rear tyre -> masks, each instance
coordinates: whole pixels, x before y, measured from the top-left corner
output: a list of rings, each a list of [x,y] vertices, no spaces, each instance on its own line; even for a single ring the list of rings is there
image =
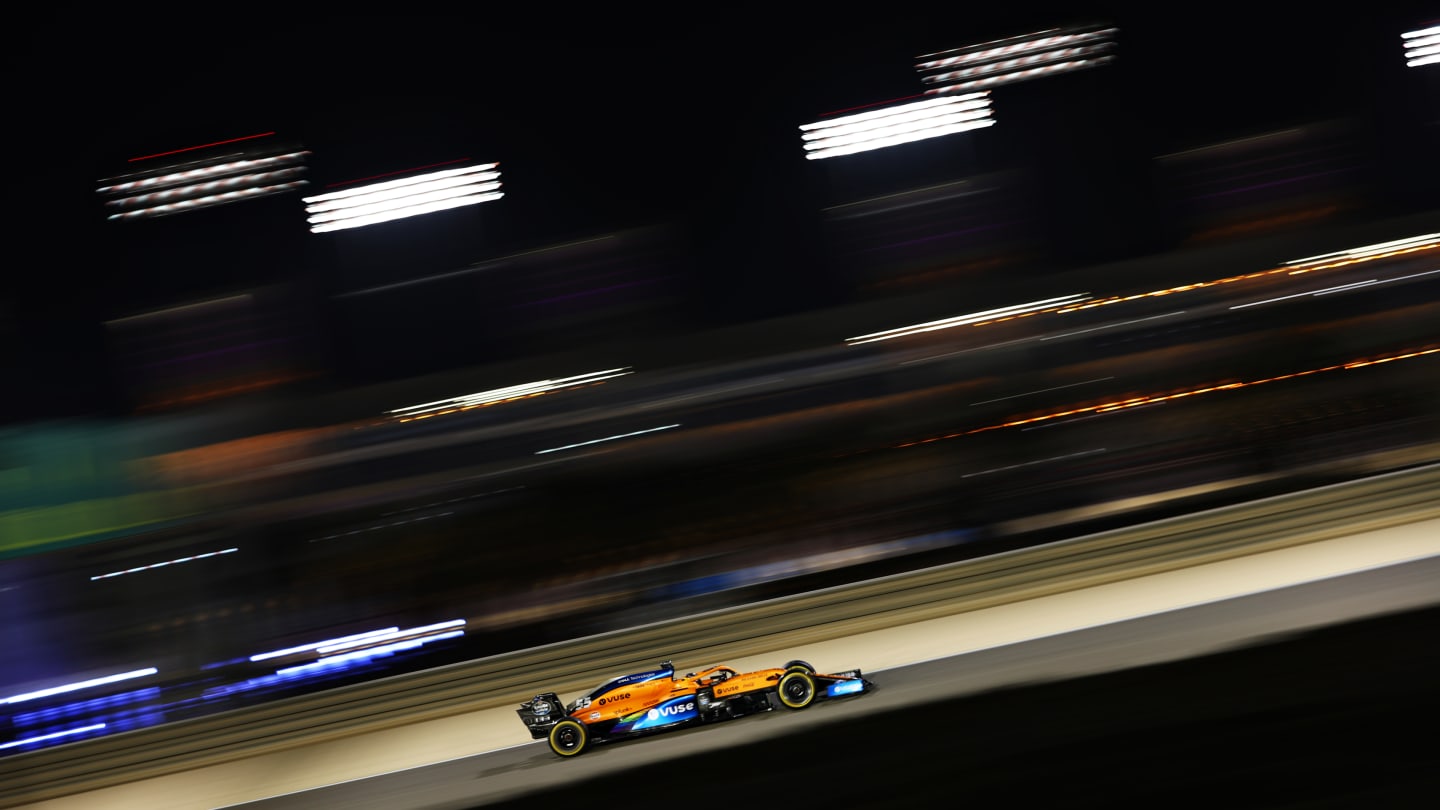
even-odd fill
[[[777,686],[777,696],[783,707],[793,710],[798,710],[806,708],[814,702],[816,695],[816,689],[814,680],[808,673],[797,670],[791,670],[782,676]]]
[[[812,675],[816,673],[816,669],[812,665],[805,661],[796,659],[790,661],[785,664],[784,669],[788,671],[800,671]]]
[[[573,719],[565,719],[557,723],[551,730],[548,737],[550,747],[554,753],[562,757],[570,757],[577,756],[585,750],[588,744],[588,731],[585,725]]]

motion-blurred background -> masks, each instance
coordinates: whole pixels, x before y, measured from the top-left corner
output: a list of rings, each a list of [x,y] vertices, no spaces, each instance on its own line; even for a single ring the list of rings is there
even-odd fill
[[[9,211],[14,247],[0,301],[6,360],[0,447],[1,754],[16,753],[312,690],[1006,549],[1436,460],[1440,430],[1440,70],[1435,17],[1399,8],[1245,21],[1071,6],[1064,12],[895,12],[894,21],[818,26],[696,17],[493,24],[443,16],[299,21],[249,12],[219,24],[39,17],[14,32],[9,153],[19,174]]]

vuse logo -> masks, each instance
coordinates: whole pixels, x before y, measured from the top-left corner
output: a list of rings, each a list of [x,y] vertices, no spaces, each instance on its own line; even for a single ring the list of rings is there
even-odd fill
[[[692,702],[682,704],[678,704],[652,709],[647,712],[647,719],[651,721],[661,720],[667,717],[671,717],[694,711],[696,705]]]

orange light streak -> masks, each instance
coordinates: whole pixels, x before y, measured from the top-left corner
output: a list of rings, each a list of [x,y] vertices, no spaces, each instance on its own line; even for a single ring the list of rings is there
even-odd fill
[[[1234,390],[1340,370],[1353,370],[1386,363],[1440,353],[1440,347],[1428,347],[1390,355],[1354,360],[1339,364],[1294,372],[1256,380],[1219,383],[1170,393],[1144,395],[1017,419],[973,429],[892,445],[895,449],[910,447],[1001,429],[1044,422],[1070,416],[1105,413],[1222,391]]]
[[[1199,282],[1143,293],[1096,299],[1051,310],[1063,314],[1112,304],[1162,296],[1226,284],[1283,274],[1294,275],[1337,268],[1379,259],[1384,259],[1407,254],[1440,249],[1440,243],[1431,243],[1404,247],[1383,253],[1340,259],[1328,262],[1298,267],[1289,266],[1231,276],[1204,282]]]

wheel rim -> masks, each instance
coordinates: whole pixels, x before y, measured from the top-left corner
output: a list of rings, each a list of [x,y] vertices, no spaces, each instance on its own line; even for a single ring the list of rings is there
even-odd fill
[[[579,736],[578,732],[575,728],[567,726],[557,731],[556,738],[557,745],[564,750],[568,751],[573,749],[579,745]]]
[[[792,678],[785,684],[785,694],[788,700],[792,704],[800,704],[806,702],[810,694],[810,688],[803,678]]]

